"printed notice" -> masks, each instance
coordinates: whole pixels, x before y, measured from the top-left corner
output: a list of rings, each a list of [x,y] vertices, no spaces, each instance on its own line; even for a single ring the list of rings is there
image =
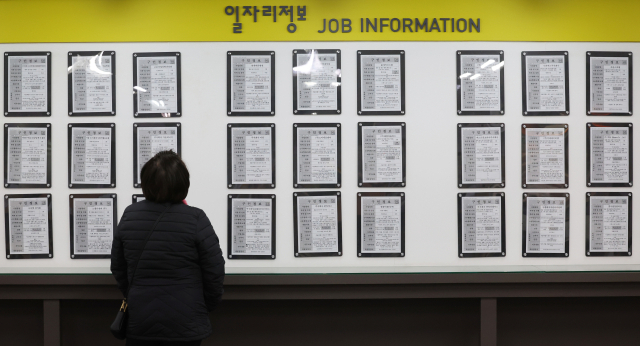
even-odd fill
[[[598,127],[590,126],[590,155],[591,165],[590,169],[591,183],[628,183],[630,179],[630,153],[629,128],[623,127]]]
[[[254,56],[246,55],[231,55],[231,99],[231,112],[271,112],[272,108],[271,99],[273,90],[271,90],[272,80],[273,79],[271,66],[273,57],[270,55],[258,55]]]
[[[49,225],[48,202],[47,198],[10,198],[8,203],[9,211],[10,254],[50,254],[49,244],[50,242],[49,235]]]
[[[47,112],[48,108],[48,73],[47,69],[49,56],[9,56],[8,59],[9,84],[8,89],[8,108],[9,112]]]
[[[630,211],[628,205],[628,196],[590,196],[590,217],[589,252],[629,252],[629,217]]]
[[[48,128],[34,128],[10,127],[8,130],[8,153],[7,182],[11,184],[47,184],[47,159],[48,161],[47,134]]]
[[[325,128],[315,127],[297,127],[297,184],[304,184],[314,183],[319,184],[338,184],[338,144],[337,127],[329,127]]]
[[[178,149],[178,144],[179,140],[177,127],[146,127],[138,126],[137,129],[137,161],[138,165],[137,170],[137,183],[140,184],[140,172],[145,163],[148,161],[159,152],[172,150],[175,153],[179,154]]]
[[[361,197],[361,253],[400,253],[402,250],[402,214],[401,197]]]
[[[402,126],[362,126],[362,152],[363,183],[384,182],[403,182],[403,164]]]
[[[231,134],[232,136],[232,184],[272,184],[272,128],[260,127],[253,128],[247,127],[232,128]]]
[[[565,228],[566,198],[562,197],[527,197],[527,226],[526,245],[527,253],[565,253]]]
[[[313,196],[309,197],[297,197],[298,243],[298,253],[333,253],[339,251],[338,214],[338,205],[337,196]]]
[[[340,72],[337,67],[339,58],[337,54],[320,54],[315,51],[310,54],[297,54],[297,67],[293,69],[297,75],[297,86],[298,94],[294,96],[297,97],[297,106],[298,110],[338,110],[338,79]]]
[[[74,127],[72,130],[72,161],[71,184],[111,184],[111,168],[112,164],[111,160],[112,154],[111,150],[112,132],[112,128],[86,128]]]
[[[94,56],[72,56],[72,78],[73,112],[83,113],[92,112],[113,112],[112,99],[113,94],[112,85],[112,56],[107,56],[98,55]]]
[[[462,249],[462,253],[494,253],[502,251],[502,233],[501,197],[462,197],[463,218]]]
[[[137,96],[138,113],[177,113],[178,111],[179,83],[178,74],[178,57],[174,56],[167,56],[165,57],[137,57],[137,81],[138,85],[135,87]]]
[[[235,198],[232,202],[232,248],[231,255],[272,255],[272,203],[272,199],[251,199]]]
[[[526,71],[527,111],[567,111],[565,86],[566,80],[565,61],[566,57],[558,55],[550,56],[531,55],[526,57]]]
[[[565,139],[564,128],[526,128],[526,184],[565,184]]]
[[[464,127],[461,129],[462,165],[462,184],[476,183],[487,184],[502,184],[502,162],[501,127],[484,127],[478,128]]]
[[[590,100],[591,112],[620,113],[625,113],[629,112],[629,102],[630,98],[629,89],[630,80],[629,67],[629,57],[590,57]]]
[[[500,79],[503,63],[500,63],[500,55],[460,55],[461,77],[460,75],[461,83],[462,98],[461,107],[461,111],[501,111],[501,86]]]
[[[73,200],[74,230],[73,238],[74,244],[74,254],[79,255],[110,255],[114,229],[114,201],[109,198],[76,198]]]
[[[144,195],[133,195],[133,201],[134,203],[144,201],[146,198],[145,199]]]
[[[361,93],[360,97],[363,111],[402,111],[402,93],[401,89],[402,81],[401,57],[399,55],[360,55],[361,63]]]

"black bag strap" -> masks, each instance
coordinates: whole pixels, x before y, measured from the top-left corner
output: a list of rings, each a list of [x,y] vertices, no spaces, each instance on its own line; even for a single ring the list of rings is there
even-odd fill
[[[142,249],[135,263],[133,274],[129,283],[126,296],[125,297],[125,301],[128,296],[129,292],[132,287],[133,279],[134,281],[136,271],[137,269],[138,263],[145,249],[149,239],[159,222],[166,212],[171,206],[171,204],[170,203],[164,210],[155,222],[151,230],[148,234],[146,238]]]

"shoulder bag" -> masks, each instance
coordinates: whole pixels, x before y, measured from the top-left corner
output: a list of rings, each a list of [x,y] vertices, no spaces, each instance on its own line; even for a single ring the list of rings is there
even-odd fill
[[[171,205],[168,205],[165,209],[160,216],[155,222],[149,233],[146,238],[142,249],[135,263],[132,276],[131,281],[128,286],[127,292],[120,308],[113,323],[111,324],[110,329],[112,333],[117,339],[122,340],[126,339],[126,329],[128,317],[127,304],[126,300],[129,294],[130,289],[133,285],[133,281],[135,277],[135,273],[140,259],[143,253],[149,239],[151,235],[155,229],[160,220]]]

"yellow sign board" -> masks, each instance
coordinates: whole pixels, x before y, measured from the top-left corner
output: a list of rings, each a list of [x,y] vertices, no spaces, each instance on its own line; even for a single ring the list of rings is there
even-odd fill
[[[31,42],[147,42],[170,41],[604,41],[633,42],[640,41],[640,31],[637,27],[637,16],[640,12],[640,0],[502,0],[483,1],[473,0],[441,1],[420,0],[290,0],[290,2],[244,0],[247,2],[211,0],[0,0],[0,43]]]

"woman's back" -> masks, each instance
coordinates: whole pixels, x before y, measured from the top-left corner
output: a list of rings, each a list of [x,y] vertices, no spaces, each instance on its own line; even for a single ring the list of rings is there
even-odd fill
[[[134,283],[127,298],[129,315],[127,338],[147,340],[181,341],[200,340],[208,336],[212,331],[208,314],[220,300],[223,292],[222,286],[224,275],[224,261],[217,237],[208,218],[202,210],[179,203],[157,203],[149,201],[142,201],[131,205],[126,209],[121,219],[114,237],[111,268],[120,289],[125,295],[132,278],[136,261],[142,252],[135,274]],[[166,208],[167,210],[151,234],[143,253],[142,248],[153,226]]]

